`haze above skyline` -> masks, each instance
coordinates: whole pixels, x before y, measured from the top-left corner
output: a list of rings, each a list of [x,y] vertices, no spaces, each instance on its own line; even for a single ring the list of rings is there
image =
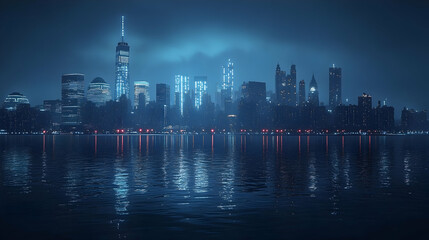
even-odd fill
[[[221,79],[221,67],[230,57],[235,63],[235,91],[243,81],[266,81],[268,90],[274,90],[274,77],[276,64],[280,63],[282,69],[288,71],[292,63],[297,65],[297,81],[305,79],[307,91],[313,72],[318,83],[321,102],[328,103],[328,69],[333,63],[343,69],[343,102],[348,98],[350,103],[357,103],[357,96],[365,92],[373,96],[374,101],[388,99],[387,104],[395,106],[397,115],[404,106],[419,109],[429,109],[427,90],[429,86],[426,70],[429,36],[427,14],[429,4],[419,1],[201,1],[163,1],[62,1],[20,2],[10,1],[2,3],[0,12],[2,37],[0,46],[3,56],[0,61],[0,95],[3,100],[8,94],[17,90],[28,97],[32,105],[41,104],[44,99],[61,99],[61,74],[76,72],[84,73],[86,85],[96,77],[100,76],[113,86],[114,82],[115,48],[121,37],[121,25],[120,16],[125,15],[125,41],[130,44],[130,81],[146,80],[150,83],[151,100],[155,100],[155,83],[166,83],[174,86],[174,74],[185,74],[191,76],[208,75],[208,93],[213,94]]]

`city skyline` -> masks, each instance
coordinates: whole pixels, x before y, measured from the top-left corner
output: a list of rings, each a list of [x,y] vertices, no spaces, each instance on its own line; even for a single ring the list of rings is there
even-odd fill
[[[328,67],[335,63],[343,69],[343,101],[349,98],[349,103],[357,104],[356,96],[365,91],[374,97],[374,101],[387,99],[387,103],[399,109],[405,106],[417,109],[428,109],[428,104],[424,97],[427,81],[424,81],[424,68],[417,67],[425,61],[416,62],[428,49],[421,44],[428,36],[419,31],[420,21],[404,30],[408,20],[404,19],[400,26],[413,44],[406,44],[402,38],[388,41],[379,51],[391,48],[393,56],[372,55],[367,51],[360,51],[365,46],[369,49],[376,49],[384,39],[377,35],[371,38],[371,34],[364,34],[368,26],[364,23],[349,37],[340,37],[330,43],[329,37],[315,30],[315,26],[328,26],[333,35],[350,32],[343,25],[331,24],[337,17],[327,15],[325,8],[334,6],[336,2],[327,2],[323,8],[315,9],[322,3],[312,2],[311,7],[299,7],[297,12],[325,16],[327,20],[317,23],[310,21],[294,27],[287,38],[283,37],[288,25],[299,21],[277,21],[271,16],[264,23],[269,22],[276,26],[276,33],[270,28],[264,30],[255,23],[241,32],[246,38],[229,33],[243,25],[229,10],[226,14],[226,18],[231,20],[224,30],[218,30],[226,24],[222,21],[216,25],[203,28],[198,25],[189,32],[190,22],[180,20],[177,29],[172,28],[168,22],[162,21],[154,27],[149,28],[139,27],[142,19],[137,13],[137,9],[145,10],[142,5],[131,1],[129,7],[120,7],[109,14],[91,15],[93,21],[89,21],[77,30],[86,32],[95,31],[86,35],[85,45],[77,36],[68,34],[66,38],[52,35],[56,40],[54,44],[41,43],[38,36],[25,39],[27,32],[16,32],[5,25],[4,29],[13,37],[21,36],[20,46],[13,55],[26,59],[17,62],[19,58],[14,57],[3,63],[4,71],[0,74],[2,99],[12,92],[19,92],[27,96],[33,105],[42,104],[44,99],[60,99],[58,79],[65,73],[80,72],[85,74],[85,88],[90,84],[88,80],[100,76],[114,89],[114,63],[112,57],[113,46],[118,42],[121,16],[127,16],[127,41],[133,46],[130,64],[130,79],[148,81],[154,87],[158,82],[174,86],[174,74],[181,73],[191,76],[204,75],[208,77],[208,92],[213,96],[222,77],[220,69],[226,59],[231,58],[235,65],[235,90],[245,81],[259,81],[266,82],[268,90],[274,90],[273,69],[278,61],[285,69],[292,64],[297,65],[297,81],[303,80],[308,84],[314,72],[319,88],[319,100],[328,106]],[[290,19],[280,14],[273,7],[287,7],[300,6],[292,2],[273,2],[268,3],[256,2],[247,4],[251,13],[261,8],[261,15],[254,15],[256,20],[270,12],[281,19]],[[80,19],[70,16],[57,17],[58,24],[49,25],[44,31],[75,29],[76,24],[89,18],[85,10]],[[38,5],[21,6],[10,3],[1,10],[5,17],[16,18],[4,10],[10,9],[25,12],[33,6],[47,12],[47,16],[56,15],[50,7],[66,8],[70,6],[64,3],[56,3],[43,9]],[[420,3],[414,2],[408,5],[392,4],[389,12],[382,13],[389,18],[403,6],[407,15]],[[372,10],[364,10],[368,19],[376,18],[377,10],[383,6],[379,3],[371,3]],[[318,36],[318,41],[305,41],[302,46],[296,45],[296,40],[309,35]],[[28,24],[28,17],[23,17],[14,22],[24,30]],[[392,25],[382,22],[387,38],[393,36]],[[165,40],[171,38],[164,31],[168,29],[176,34],[175,45]],[[355,3],[348,3],[341,8],[344,15],[357,5]],[[355,26],[354,21],[358,16],[345,17],[345,25]],[[408,57],[401,48],[397,48],[398,43],[411,50],[412,57]],[[33,78],[37,75],[38,85],[30,88],[29,80]],[[364,36],[359,44],[351,38],[357,34]],[[201,6],[197,4],[189,10],[200,14]],[[232,1],[232,9],[236,9],[242,1]],[[15,72],[13,65],[19,66],[27,71]],[[95,7],[82,2],[77,2],[75,6]],[[211,3],[216,14],[220,10],[217,3]],[[108,1],[102,9],[112,9],[112,4]],[[43,50],[43,54],[32,46],[37,43]],[[50,68],[39,67],[38,62],[45,62]],[[149,92],[153,100],[156,90],[152,87]],[[80,50],[66,54],[78,44]],[[420,9],[410,17],[420,17]],[[31,56],[26,53],[30,49],[36,51]],[[3,50],[7,56],[11,49],[7,48]],[[201,23],[207,23],[207,18],[203,18]],[[178,4],[178,8],[190,7]],[[30,72],[33,77],[27,76],[25,72]],[[186,45],[195,46],[187,50]],[[41,61],[34,61],[36,55]],[[246,14],[243,19],[251,19]],[[193,44],[197,40],[203,44]],[[299,29],[306,30],[304,35]],[[63,54],[68,60],[63,61]],[[9,82],[4,79],[15,79]],[[208,37],[213,41],[205,41]],[[408,93],[401,89],[409,89]],[[3,46],[10,46],[4,42]],[[402,79],[408,79],[405,83]]]

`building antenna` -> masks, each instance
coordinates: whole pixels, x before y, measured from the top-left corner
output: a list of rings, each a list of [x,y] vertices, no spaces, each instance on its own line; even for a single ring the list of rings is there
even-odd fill
[[[121,34],[122,38],[122,42],[124,42],[124,16],[122,16],[122,29]]]

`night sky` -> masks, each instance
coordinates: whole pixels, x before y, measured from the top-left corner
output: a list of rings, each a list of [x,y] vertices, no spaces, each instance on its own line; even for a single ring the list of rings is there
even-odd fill
[[[28,97],[32,105],[41,104],[44,99],[59,99],[61,95],[61,74],[78,72],[84,73],[86,84],[99,75],[114,86],[115,47],[120,39],[121,15],[125,15],[125,39],[130,45],[130,81],[145,80],[151,84],[151,99],[155,99],[155,84],[165,82],[173,86],[175,74],[198,75],[208,75],[209,94],[214,94],[217,85],[221,80],[221,67],[229,57],[235,62],[236,91],[243,81],[265,81],[269,90],[274,90],[274,75],[277,62],[288,71],[292,63],[297,64],[297,81],[304,79],[308,85],[313,72],[318,82],[321,102],[328,103],[328,68],[333,64],[343,68],[343,103],[347,97],[351,103],[357,103],[357,96],[365,92],[371,94],[374,102],[387,98],[387,103],[396,107],[396,116],[404,106],[419,109],[429,109],[428,91],[429,87],[428,69],[429,45],[429,2],[419,1],[226,1],[163,1],[114,1],[6,1],[2,1],[0,8],[1,54],[0,67],[0,98],[5,98],[8,93],[15,91],[21,92]]]

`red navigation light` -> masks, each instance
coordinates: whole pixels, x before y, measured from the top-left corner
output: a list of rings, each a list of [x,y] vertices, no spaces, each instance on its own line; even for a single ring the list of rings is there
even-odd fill
[[[121,132],[124,133],[124,129],[122,129]]]
[[[140,127],[139,132],[142,132],[142,129]]]
[[[211,129],[211,132],[214,133],[214,129]]]
[[[149,132],[149,129],[146,129],[146,132]]]
[[[118,133],[121,131],[118,129],[115,131]]]
[[[93,132],[96,134],[99,132],[96,130]]]
[[[46,132],[46,130],[43,130],[43,134],[47,133]]]

